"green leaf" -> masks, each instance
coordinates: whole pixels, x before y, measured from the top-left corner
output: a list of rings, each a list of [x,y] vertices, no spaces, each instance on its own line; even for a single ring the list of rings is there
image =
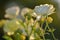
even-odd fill
[[[51,28],[47,31],[52,32],[56,31],[54,30],[56,29],[51,29]]]
[[[12,38],[6,35],[4,35],[3,38],[7,40],[14,40]]]
[[[20,34],[18,33],[17,32],[14,36],[14,40],[20,40]]]
[[[14,32],[17,33],[22,34],[22,30],[18,29],[18,30]]]

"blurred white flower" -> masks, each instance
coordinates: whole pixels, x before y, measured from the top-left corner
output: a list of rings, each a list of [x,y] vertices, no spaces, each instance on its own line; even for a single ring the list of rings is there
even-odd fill
[[[14,6],[12,7],[11,7],[7,9],[6,9],[5,13],[6,11],[5,17],[8,18],[17,18],[15,17],[19,15],[20,8],[18,6]]]
[[[54,9],[53,5],[45,4],[44,5],[36,6],[34,9],[34,13],[35,11],[37,15],[49,15],[53,13],[54,13],[55,7]]]
[[[32,9],[28,8],[23,8],[21,12],[21,15],[24,17],[25,14],[32,12]]]
[[[8,21],[7,19],[7,22],[5,24],[3,30],[4,28],[4,32],[10,32],[8,33],[14,32],[18,29],[20,25],[17,20],[12,20]]]

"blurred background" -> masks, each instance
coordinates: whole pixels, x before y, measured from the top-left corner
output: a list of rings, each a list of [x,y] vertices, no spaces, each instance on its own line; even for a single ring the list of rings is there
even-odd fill
[[[0,0],[0,20],[4,20],[2,19],[7,20],[9,20],[5,18],[4,15],[6,14],[5,11],[6,9],[15,5],[18,5],[20,8],[21,9],[25,7],[27,7],[33,9],[35,9],[33,8],[37,5],[44,4],[50,4],[55,5],[53,6],[57,9],[55,9],[55,13],[51,15],[50,15],[54,20],[52,24],[50,26],[54,27],[56,30],[54,33],[56,37],[56,38],[60,39],[60,0]],[[3,40],[2,37],[3,33],[4,35],[2,27],[0,27],[0,39]]]

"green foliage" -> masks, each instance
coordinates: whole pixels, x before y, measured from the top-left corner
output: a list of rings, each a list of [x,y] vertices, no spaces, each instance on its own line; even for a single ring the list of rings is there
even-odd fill
[[[53,20],[51,21],[52,18],[51,17],[47,17],[52,14],[52,12],[54,12],[54,10],[53,10],[54,8],[53,5],[45,4],[46,5],[36,6],[38,8],[35,10],[35,12],[37,11],[37,13],[35,13],[37,16],[35,17],[36,19],[33,18],[32,14],[34,15],[34,10],[33,13],[26,13],[26,14],[24,13],[25,15],[24,15],[25,20],[24,21],[22,19],[18,19],[16,18],[9,21],[4,25],[3,29],[4,29],[5,34],[8,34],[5,36],[4,37],[6,40],[13,40],[10,38],[10,36],[13,36],[13,38],[14,40],[50,40],[51,38],[46,38],[46,35],[48,35],[49,34],[50,35],[50,32],[53,38],[52,40],[58,40],[55,38],[55,36],[54,36],[54,31],[56,30],[54,28],[50,28],[49,24],[52,23]],[[39,20],[37,20],[37,18],[38,16],[42,16],[39,18]],[[41,19],[43,19],[45,21],[41,22],[42,20]],[[43,12],[43,15],[41,15],[41,12]],[[44,7],[46,10],[43,11]],[[51,12],[51,14],[48,13]],[[36,14],[39,13],[39,15]],[[51,20],[48,20],[48,18]],[[42,7],[42,9],[40,7]],[[53,11],[51,11],[52,9]],[[44,15],[45,13],[46,15]],[[47,12],[47,13],[44,12]],[[50,11],[48,12],[48,11]],[[50,21],[48,22],[48,21]],[[49,22],[51,22],[49,23]],[[45,7],[46,7],[46,8]],[[44,19],[43,18],[44,18]],[[48,20],[48,21],[47,21]],[[44,25],[45,24],[45,25]]]
[[[14,40],[22,40],[20,38],[20,34],[19,33],[15,33],[17,34],[14,34]]]
[[[6,40],[14,40],[9,36],[5,35],[2,37]]]

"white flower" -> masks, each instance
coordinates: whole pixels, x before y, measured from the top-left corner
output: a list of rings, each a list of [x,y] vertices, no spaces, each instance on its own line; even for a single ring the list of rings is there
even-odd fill
[[[7,21],[5,24],[3,30],[4,28],[4,32],[14,32],[18,29],[20,25],[17,20],[9,20],[11,21]]]
[[[8,18],[14,18],[19,15],[20,8],[18,6],[15,6],[11,7],[7,9],[6,9],[5,13],[6,11],[5,17]]]
[[[24,17],[25,14],[32,12],[32,9],[28,8],[23,8],[21,12],[21,15]]]
[[[54,13],[55,7],[54,9],[53,5],[45,4],[44,5],[36,6],[34,9],[34,13],[35,11],[37,15],[49,15],[53,13]]]

